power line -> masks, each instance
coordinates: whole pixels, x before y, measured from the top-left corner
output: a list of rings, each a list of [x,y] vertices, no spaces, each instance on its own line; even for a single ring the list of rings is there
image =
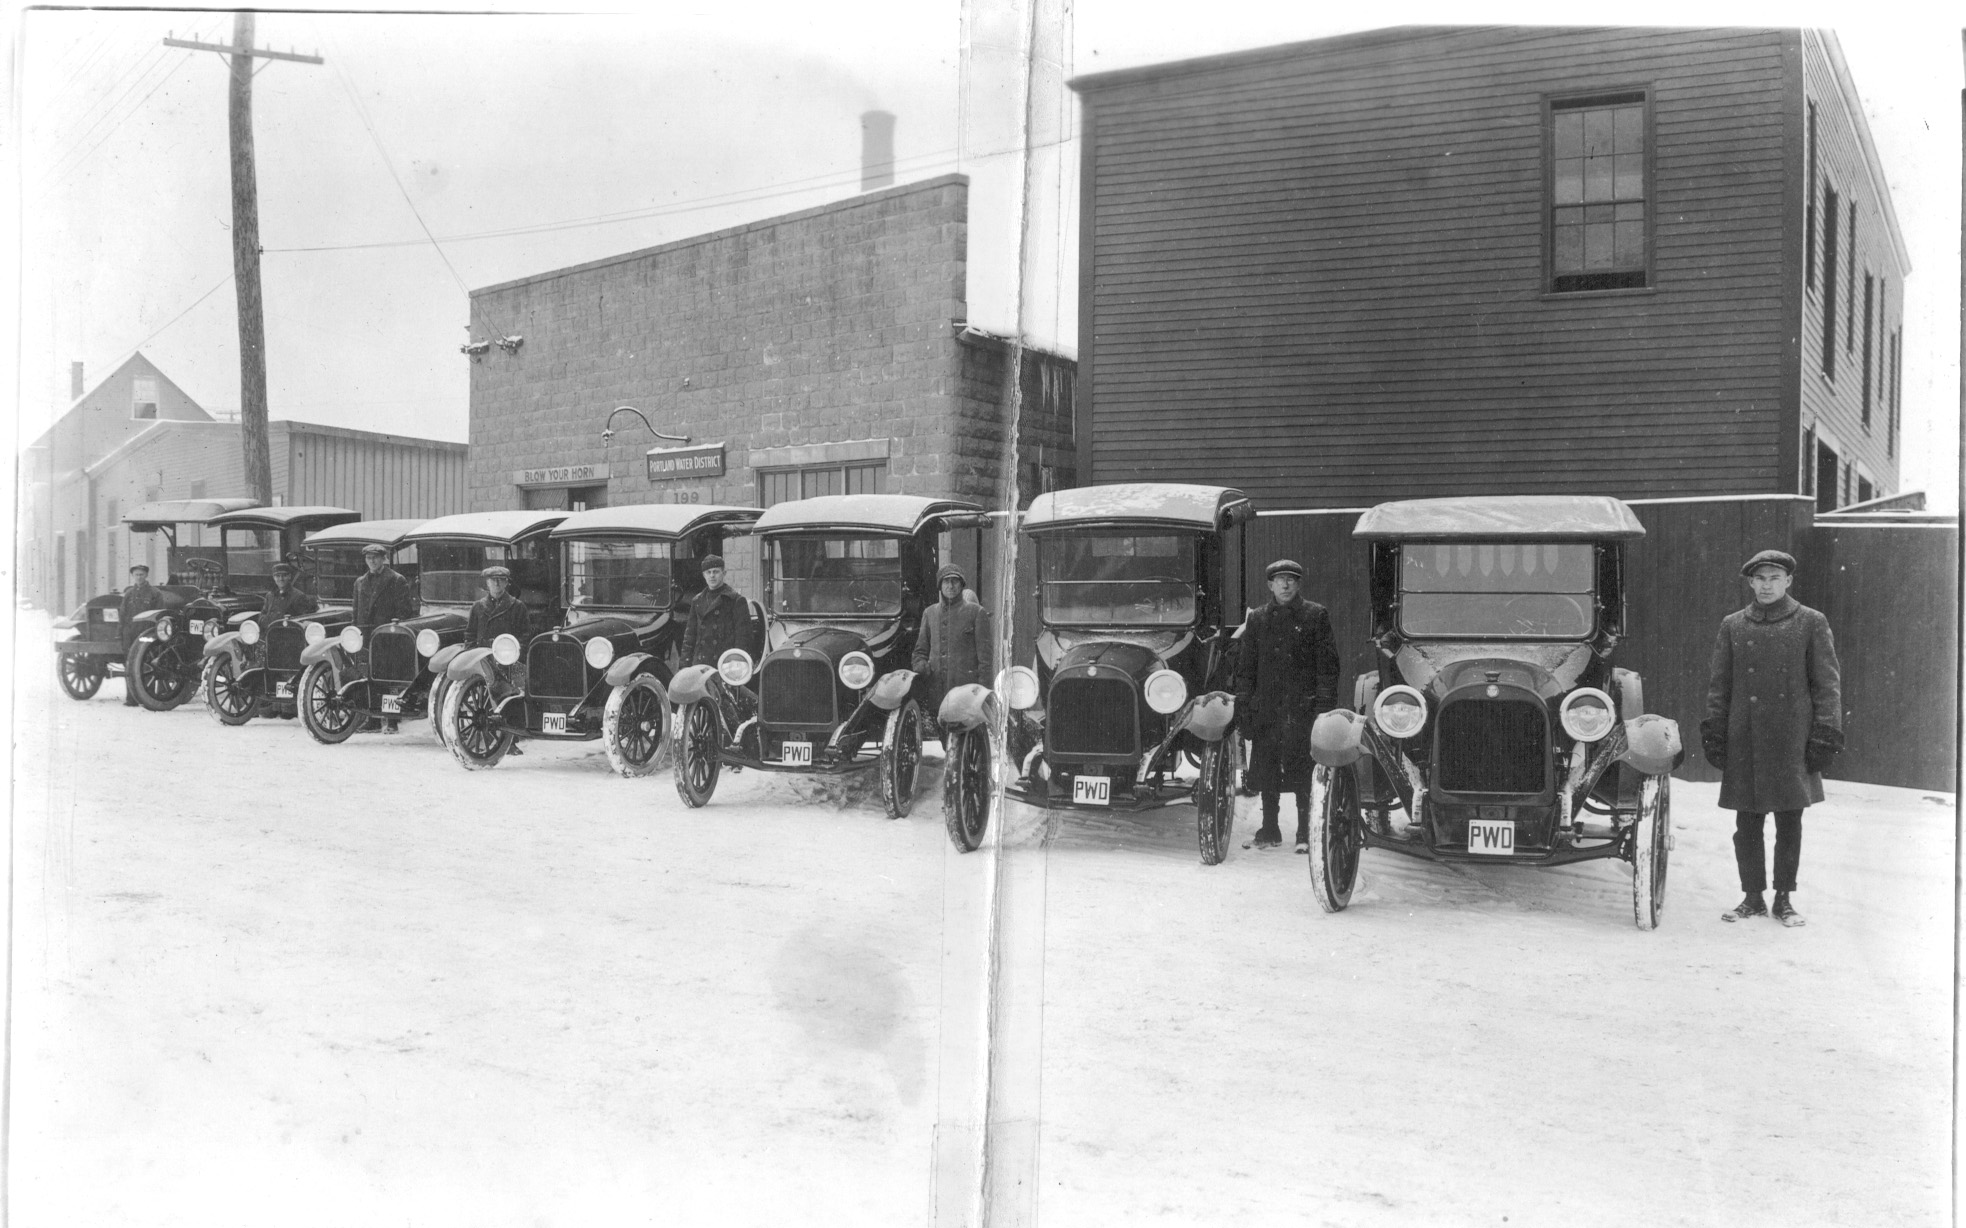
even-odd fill
[[[93,145],[68,165],[67,169],[51,182],[41,195],[42,200],[64,183],[104,145],[122,125],[139,112],[154,94],[170,81],[191,57],[187,54],[173,64],[158,82]]]

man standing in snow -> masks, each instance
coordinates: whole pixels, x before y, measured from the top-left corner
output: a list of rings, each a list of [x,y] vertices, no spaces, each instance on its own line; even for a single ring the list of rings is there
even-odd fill
[[[989,614],[981,605],[965,600],[966,578],[960,568],[950,563],[937,571],[939,601],[924,611],[911,659],[911,667],[925,678],[922,693],[930,721],[936,720],[943,697],[954,687],[972,683],[990,684],[992,649]]]
[[[1318,713],[1335,707],[1339,662],[1329,616],[1325,608],[1300,596],[1302,566],[1288,559],[1271,562],[1265,573],[1273,599],[1249,615],[1240,638],[1235,694],[1238,723],[1251,743],[1249,778],[1261,794],[1263,821],[1258,833],[1245,847],[1264,849],[1280,847],[1279,809],[1281,792],[1294,792],[1297,806],[1296,852],[1308,853],[1308,821],[1311,777],[1310,728]]]
[[[762,637],[756,633],[751,605],[734,589],[725,585],[726,565],[722,556],[712,554],[701,558],[700,567],[705,589],[689,600],[688,619],[680,651],[680,666],[686,668],[697,663],[715,667],[723,653],[734,647],[742,648],[756,656]]]
[[[136,637],[136,617],[142,613],[161,608],[166,604],[163,592],[151,585],[149,578],[150,568],[144,563],[135,563],[129,569],[130,584],[123,592],[119,606],[120,634],[124,650],[128,651]],[[124,706],[135,707],[140,706],[135,694],[134,682],[126,681]]]
[[[1734,844],[1744,900],[1721,917],[1728,922],[1767,915],[1764,818],[1771,810],[1775,815],[1774,916],[1788,927],[1805,923],[1790,901],[1798,873],[1804,808],[1824,799],[1820,774],[1842,747],[1840,670],[1830,627],[1825,616],[1788,596],[1797,563],[1788,553],[1769,549],[1753,556],[1741,569],[1754,597],[1749,606],[1723,619],[1711,659],[1707,715],[1701,727],[1705,757],[1723,773],[1719,805],[1738,812]]]
[[[272,566],[273,589],[263,595],[261,614],[264,620],[270,622],[281,618],[298,617],[318,612],[318,605],[312,597],[298,589],[294,582],[298,570],[294,564],[282,560]]]
[[[353,587],[352,620],[365,637],[382,623],[415,617],[418,610],[407,578],[388,565],[388,548],[372,542],[362,549],[366,571],[357,578]]]

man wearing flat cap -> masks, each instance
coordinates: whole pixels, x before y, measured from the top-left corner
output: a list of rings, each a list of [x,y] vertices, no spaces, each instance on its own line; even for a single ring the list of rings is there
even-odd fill
[[[1773,915],[1787,927],[1804,924],[1791,902],[1799,868],[1803,809],[1824,799],[1821,775],[1842,747],[1840,667],[1826,616],[1788,596],[1797,565],[1788,553],[1769,549],[1755,555],[1741,568],[1753,600],[1721,622],[1710,665],[1707,715],[1701,728],[1705,757],[1723,773],[1719,805],[1736,812],[1735,852],[1744,899],[1721,919],[1732,922],[1770,914],[1762,894],[1768,886],[1764,843],[1765,815],[1775,814]]]
[[[936,719],[943,697],[954,687],[971,683],[989,684],[992,680],[992,646],[989,613],[979,604],[965,600],[966,578],[958,566],[951,564],[942,566],[937,575],[939,600],[923,612],[910,666],[925,678],[921,693],[930,722]]]
[[[503,565],[490,565],[480,571],[487,594],[475,602],[468,614],[465,647],[489,647],[500,634],[511,634],[524,646],[529,636],[528,611],[524,603],[510,593],[512,575],[510,569]]]
[[[383,623],[415,617],[417,610],[408,579],[387,565],[388,548],[371,542],[362,549],[366,572],[355,580],[353,594],[353,621],[366,639],[375,627]]]
[[[1263,818],[1259,832],[1246,847],[1277,848],[1281,842],[1279,823],[1280,793],[1288,791],[1297,795],[1296,852],[1308,853],[1309,794],[1313,767],[1309,735],[1316,715],[1335,706],[1340,662],[1326,608],[1304,599],[1300,592],[1303,568],[1287,558],[1270,563],[1265,575],[1273,598],[1248,616],[1241,633],[1235,687],[1238,724],[1251,744],[1249,782],[1260,792]]]
[[[298,589],[295,584],[298,568],[293,564],[282,560],[272,567],[273,589],[264,595],[261,614],[263,623],[269,624],[280,618],[298,617],[318,612],[318,605],[314,598]]]
[[[723,653],[732,647],[743,648],[756,659],[762,636],[755,624],[752,604],[725,583],[726,565],[722,556],[712,554],[703,557],[699,564],[705,587],[688,602],[688,618],[680,651],[682,667],[700,664],[715,666]]]
[[[149,566],[137,562],[129,568],[130,585],[122,592],[119,608],[120,634],[125,653],[135,641],[137,629],[136,618],[142,613],[163,607],[166,603],[164,593],[149,583]],[[124,706],[136,707],[140,705],[136,697],[134,683],[126,680]]]

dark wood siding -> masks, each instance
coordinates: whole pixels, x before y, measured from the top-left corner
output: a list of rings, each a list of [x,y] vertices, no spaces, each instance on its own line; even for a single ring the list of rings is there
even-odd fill
[[[1785,52],[1796,36],[1777,31],[1596,31],[1469,29],[1380,34],[1085,81],[1081,346],[1082,481],[1146,478],[1234,483],[1272,505],[1328,507],[1455,492],[1613,492],[1627,496],[1794,490],[1794,434],[1782,432],[1782,408],[1795,413],[1787,259],[1802,252],[1784,197],[1800,148],[1785,102]],[[1549,96],[1638,88],[1650,91],[1653,146],[1648,192],[1654,289],[1598,295],[1546,295],[1545,106]]]

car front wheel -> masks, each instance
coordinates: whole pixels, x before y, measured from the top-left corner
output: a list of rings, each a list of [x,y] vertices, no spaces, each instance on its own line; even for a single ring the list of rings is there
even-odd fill
[[[703,807],[711,798],[717,785],[721,765],[720,736],[716,717],[707,701],[697,701],[684,706],[678,716],[678,732],[674,778],[679,797],[691,808]]]
[[[990,738],[986,728],[945,730],[943,740],[947,750],[945,767],[943,806],[946,829],[953,844],[962,852],[970,852],[979,847],[986,833],[991,799]]]
[[[154,711],[167,711],[183,705],[198,688],[199,674],[196,667],[183,661],[178,651],[154,641],[138,641],[130,650],[126,666],[127,679],[140,705]]]
[[[456,682],[446,691],[444,716],[448,736],[447,745],[458,762],[469,770],[487,769],[497,765],[514,744],[515,736],[498,718],[489,683],[482,677],[469,677]]]
[[[1240,735],[1233,730],[1217,741],[1206,745],[1202,751],[1195,793],[1200,858],[1203,865],[1219,865],[1228,856],[1236,811],[1236,775],[1240,757]]]
[[[915,700],[909,699],[889,714],[881,748],[879,775],[884,808],[890,820],[905,817],[911,809],[922,749],[923,736],[921,708]]]
[[[103,682],[103,673],[92,661],[79,654],[57,654],[57,666],[58,680],[62,689],[70,698],[80,701],[89,700],[96,694]]]
[[[1670,827],[1670,776],[1662,774],[1646,778],[1641,786],[1639,812],[1632,836],[1633,894],[1634,921],[1639,930],[1650,931],[1657,927],[1663,911],[1669,854],[1672,843]]]
[[[610,767],[619,775],[626,778],[645,776],[654,770],[664,739],[668,707],[666,691],[659,678],[652,674],[641,674],[612,689],[604,709],[602,727],[602,740]]]
[[[232,660],[226,656],[218,656],[207,659],[203,677],[203,688],[208,712],[223,725],[237,726],[251,721],[257,706],[257,695],[239,683],[235,674]]]
[[[310,663],[302,673],[296,687],[296,706],[303,726],[316,741],[330,746],[344,742],[362,725],[363,717],[338,695],[333,669],[328,661],[323,660]]]
[[[1339,912],[1349,905],[1357,878],[1362,842],[1362,824],[1355,773],[1348,767],[1336,768],[1320,765],[1314,770],[1309,811],[1309,869],[1316,898],[1324,912]]]

